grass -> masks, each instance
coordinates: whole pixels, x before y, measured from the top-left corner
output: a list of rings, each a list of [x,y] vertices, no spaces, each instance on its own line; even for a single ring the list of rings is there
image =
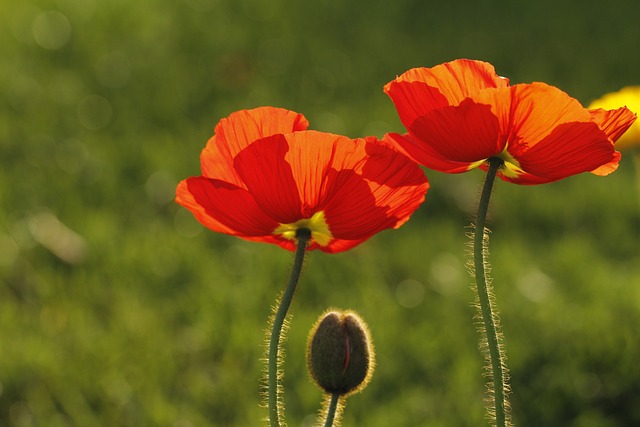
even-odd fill
[[[274,104],[305,113],[313,128],[355,136],[401,129],[392,105],[382,92],[382,85],[412,66],[428,66],[461,56],[488,60],[514,82],[538,80],[557,85],[585,103],[607,91],[638,82],[639,56],[631,54],[640,35],[636,21],[640,5],[633,0],[575,6],[546,1],[517,5],[507,2],[383,2],[192,1],[45,1],[0,4],[0,147],[0,426],[258,426],[267,412],[258,406],[264,331],[276,294],[284,288],[293,256],[275,247],[250,243],[204,230],[172,200],[178,180],[199,173],[198,155],[218,119],[240,108]],[[523,187],[497,182],[491,209],[491,262],[511,373],[513,418],[518,426],[631,426],[640,423],[640,374],[636,326],[640,321],[640,191],[630,155],[624,157],[618,172],[604,179],[586,174],[545,186]],[[369,324],[377,350],[378,368],[367,390],[347,401],[344,426],[483,426],[481,360],[473,318],[471,279],[466,275],[465,232],[476,205],[483,173],[450,176],[427,171],[432,186],[425,203],[402,229],[383,232],[352,251],[340,255],[311,254],[292,308],[293,321],[286,345],[285,397],[289,426],[311,425],[322,396],[307,379],[303,355],[309,329],[320,313],[330,306],[356,309]]]

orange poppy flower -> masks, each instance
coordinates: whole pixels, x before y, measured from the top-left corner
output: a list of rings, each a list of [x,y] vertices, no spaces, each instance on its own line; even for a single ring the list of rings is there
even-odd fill
[[[429,184],[420,168],[407,157],[374,138],[356,139],[306,129],[309,124],[302,115],[271,106],[235,112],[219,123],[201,156],[202,176],[188,178],[178,184],[176,201],[191,211],[201,223],[212,230],[250,240],[276,244],[294,251],[296,231],[301,228],[311,229],[311,241],[308,248],[332,253],[348,250],[386,228],[399,228],[423,201]]]
[[[607,175],[617,168],[621,154],[614,149],[614,142],[629,128],[637,116],[626,108],[611,110],[587,110],[576,100],[557,88],[541,83],[509,85],[508,79],[498,76],[490,63],[461,59],[429,68],[411,69],[386,85],[384,89],[394,103],[402,122],[408,130],[407,135],[391,134],[390,138],[398,148],[419,163],[431,169],[451,173],[459,173],[478,167],[486,170],[486,160],[492,157],[501,157],[505,163],[498,173],[503,180],[521,184],[539,184],[553,181],[584,172]]]

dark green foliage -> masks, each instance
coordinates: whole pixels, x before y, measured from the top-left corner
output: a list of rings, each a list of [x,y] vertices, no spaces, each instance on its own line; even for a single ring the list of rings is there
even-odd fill
[[[199,154],[217,121],[237,109],[271,104],[305,113],[314,129],[360,136],[402,130],[393,106],[381,90],[385,83],[413,66],[429,66],[460,57],[488,60],[513,82],[546,81],[587,103],[605,92],[639,82],[640,1],[632,0],[601,2],[428,1],[144,0],[37,0],[0,3],[0,425],[10,427],[175,426],[255,426],[267,414],[260,405],[261,346],[272,304],[286,283],[293,256],[280,249],[207,232],[171,200],[178,180],[199,173]],[[640,320],[640,190],[631,155],[624,155],[619,171],[606,178],[584,175],[536,188],[497,182],[490,214],[492,272],[511,374],[513,418],[516,426],[634,426],[640,424],[640,347],[637,330]],[[471,281],[465,271],[465,230],[478,198],[482,172],[453,176],[427,172],[432,186],[426,202],[402,229],[384,232],[352,251],[339,255],[311,254],[292,307],[293,320],[286,344],[285,399],[289,426],[310,425],[322,395],[307,379],[304,356],[307,334],[318,312],[332,306],[354,308],[367,320],[376,344],[377,372],[367,390],[349,400],[343,426],[484,426],[482,362],[473,320]]]

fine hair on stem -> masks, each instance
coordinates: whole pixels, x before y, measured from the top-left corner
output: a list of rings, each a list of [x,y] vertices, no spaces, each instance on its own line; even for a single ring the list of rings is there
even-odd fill
[[[304,263],[307,246],[311,238],[311,231],[306,228],[299,228],[296,233],[296,250],[292,268],[288,283],[278,302],[274,313],[269,319],[270,331],[267,338],[266,395],[266,401],[268,412],[268,420],[270,427],[281,427],[286,426],[284,415],[284,406],[282,382],[284,372],[282,368],[284,360],[284,353],[282,346],[289,324],[287,320],[289,308],[292,302]]]
[[[472,259],[469,264],[470,273],[475,280],[475,284],[477,313],[474,320],[481,335],[480,348],[486,362],[483,375],[488,378],[487,384],[488,392],[486,400],[487,415],[493,426],[506,427],[511,425],[510,416],[508,373],[501,329],[491,280],[489,276],[490,268],[488,252],[489,233],[486,227],[486,222],[490,198],[496,175],[503,162],[501,158],[489,158],[489,165],[480,199],[477,215],[471,238]]]

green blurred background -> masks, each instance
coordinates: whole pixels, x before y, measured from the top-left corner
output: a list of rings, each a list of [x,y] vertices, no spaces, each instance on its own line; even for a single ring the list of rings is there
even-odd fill
[[[271,104],[305,113],[313,128],[358,137],[402,130],[393,105],[381,90],[385,83],[410,68],[466,57],[488,61],[513,82],[543,81],[558,86],[586,104],[603,93],[640,82],[640,1],[528,1],[158,0],[1,1],[0,7],[0,426],[120,426],[258,426],[267,412],[258,406],[263,334],[273,301],[286,282],[293,255],[276,247],[246,242],[204,230],[173,199],[176,182],[199,172],[199,154],[218,120],[239,109]],[[499,182],[493,197],[491,257],[511,373],[513,417],[517,426],[640,426],[640,212],[638,170],[627,154],[616,173],[604,179],[586,174],[543,186],[523,187]],[[285,384],[288,426],[311,426],[322,395],[307,379],[303,357],[307,333],[316,317],[328,307],[355,308],[369,323],[377,349],[378,368],[368,389],[348,401],[344,426],[486,426],[482,401],[484,386],[469,278],[465,270],[468,226],[484,175],[479,170],[462,176],[427,172],[432,185],[426,202],[400,230],[383,232],[351,252],[335,255],[313,253],[302,277],[288,340]]]

